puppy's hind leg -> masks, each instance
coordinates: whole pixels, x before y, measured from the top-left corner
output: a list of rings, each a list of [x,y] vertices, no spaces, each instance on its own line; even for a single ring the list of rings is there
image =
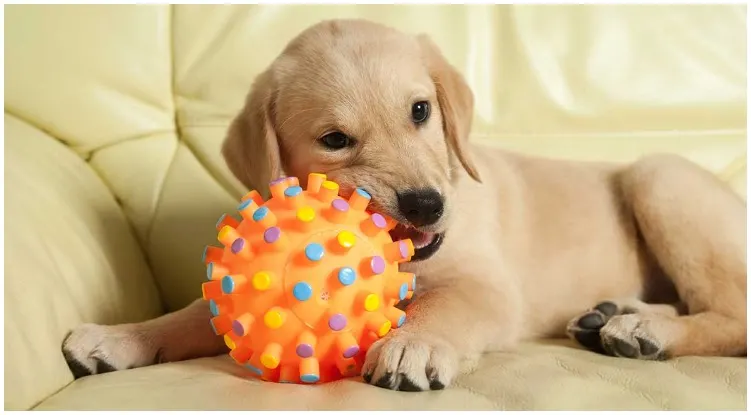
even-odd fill
[[[203,300],[196,300],[185,308],[145,322],[110,326],[91,324],[85,324],[74,329],[65,339],[62,346],[63,354],[75,378],[89,375],[139,367],[166,362],[218,355],[227,350],[222,337],[215,334],[209,323],[211,316],[208,306]]]
[[[601,331],[602,343],[613,342],[617,339],[638,347],[638,337],[650,339],[666,356],[701,355],[736,356],[746,354],[746,264],[746,208],[743,201],[710,173],[678,156],[661,155],[648,157],[637,162],[622,172],[618,182],[626,205],[630,207],[641,235],[647,247],[663,271],[674,284],[682,302],[686,305],[688,315],[632,314],[612,317]],[[624,357],[639,357],[628,350],[614,353]]]

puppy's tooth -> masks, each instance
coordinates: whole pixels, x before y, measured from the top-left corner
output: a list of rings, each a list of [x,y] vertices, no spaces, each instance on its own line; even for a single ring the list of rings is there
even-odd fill
[[[323,182],[327,180],[327,176],[325,174],[317,173],[310,173],[308,176],[307,186],[306,190],[311,194],[318,193]]]
[[[349,204],[352,209],[356,211],[365,211],[371,199],[371,195],[362,188],[357,188],[351,195],[349,200]]]

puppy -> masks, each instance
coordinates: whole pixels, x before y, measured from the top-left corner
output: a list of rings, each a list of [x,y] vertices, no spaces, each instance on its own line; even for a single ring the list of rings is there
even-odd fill
[[[547,160],[469,144],[474,97],[464,80],[427,37],[407,35],[364,20],[335,20],[317,24],[297,36],[254,84],[245,105],[231,125],[222,152],[232,172],[247,188],[266,189],[269,181],[281,175],[297,176],[304,186],[309,172],[323,172],[340,184],[345,196],[361,185],[373,196],[373,207],[401,222],[392,232],[395,238],[411,237],[417,247],[414,260],[403,267],[419,276],[418,291],[408,309],[407,323],[375,343],[368,352],[362,373],[365,381],[390,390],[417,391],[444,388],[485,351],[509,350],[523,340],[568,335],[590,350],[618,357],[655,360],[687,355],[737,356],[746,354],[746,203],[708,172],[677,156],[655,155],[624,165]],[[200,299],[184,309],[143,323],[114,326],[84,325],[72,331],[62,349],[76,376],[225,353],[224,343],[209,329],[209,308]]]

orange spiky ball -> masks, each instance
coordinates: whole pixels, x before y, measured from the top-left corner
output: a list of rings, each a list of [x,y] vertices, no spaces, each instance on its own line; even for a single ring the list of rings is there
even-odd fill
[[[326,180],[325,174],[309,174],[306,191],[302,189],[296,177],[279,178],[270,184],[271,198],[265,203],[257,191],[248,192],[238,207],[241,221],[225,215],[217,222],[218,239],[225,248],[208,246],[203,254],[209,281],[202,284],[203,298],[208,301],[212,315],[211,324],[216,334],[223,335],[233,360],[248,368],[252,374],[268,381],[292,383],[322,383],[358,374],[368,347],[380,337],[404,323],[406,316],[394,304],[412,296],[415,286],[415,274],[399,272],[397,264],[411,260],[415,248],[409,239],[394,242],[388,233],[397,223],[392,219],[366,210],[371,195],[359,188],[346,200],[339,196],[339,184]]]

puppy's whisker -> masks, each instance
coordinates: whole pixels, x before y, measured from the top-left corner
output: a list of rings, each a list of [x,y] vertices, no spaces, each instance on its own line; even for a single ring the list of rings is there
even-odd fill
[[[324,111],[325,109],[326,108],[318,107],[315,107],[311,108],[307,108],[294,113],[288,117],[279,125],[278,130],[282,130],[285,125],[291,120],[300,115],[303,113],[311,111]],[[299,123],[298,123],[298,125],[303,125]]]

